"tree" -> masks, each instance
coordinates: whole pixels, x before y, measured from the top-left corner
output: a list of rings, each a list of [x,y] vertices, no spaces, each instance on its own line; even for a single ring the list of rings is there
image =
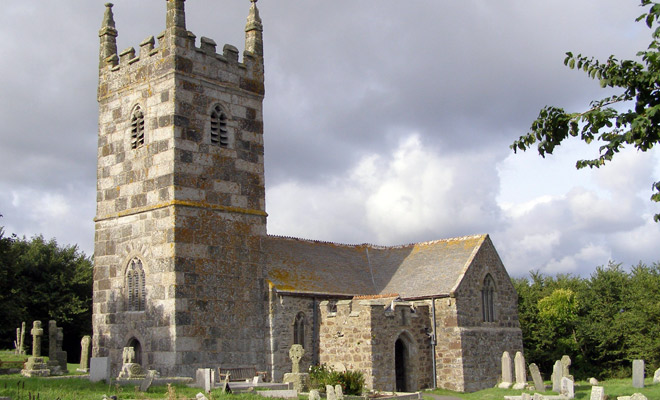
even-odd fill
[[[5,238],[0,227],[0,321],[4,321],[0,328],[0,348],[11,348],[15,333],[21,322],[25,322],[30,326],[33,320],[40,320],[45,324],[51,319],[56,320],[59,326],[64,328],[64,347],[74,359],[80,348],[80,337],[91,333],[92,285],[92,261],[75,246],[60,247],[54,239],[47,241],[41,236],[36,236],[30,240],[16,237]]]
[[[576,168],[597,168],[612,160],[615,154],[628,145],[645,152],[660,142],[660,27],[657,27],[660,17],[660,4],[649,0],[641,0],[641,7],[649,7],[647,12],[638,17],[637,21],[644,21],[651,31],[651,42],[646,50],[636,53],[641,61],[629,60],[619,60],[612,54],[605,63],[579,53],[576,57],[569,51],[563,63],[572,69],[582,69],[590,78],[599,80],[601,87],[618,89],[620,93],[598,100],[592,101],[588,110],[581,112],[567,113],[564,109],[552,106],[544,107],[526,135],[522,136],[510,146],[514,152],[526,150],[538,141],[537,150],[540,155],[552,154],[555,148],[570,136],[579,138],[588,144],[595,139],[603,143],[599,150],[599,157],[591,160],[577,160]],[[660,181],[653,183],[651,201],[660,202]],[[632,106],[626,111],[618,111],[613,105]],[[654,220],[660,223],[660,214],[655,214]]]

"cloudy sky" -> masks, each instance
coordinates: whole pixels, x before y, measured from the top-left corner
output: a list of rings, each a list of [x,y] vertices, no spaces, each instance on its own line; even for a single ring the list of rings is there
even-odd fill
[[[544,104],[584,111],[590,100],[606,95],[595,82],[562,66],[566,50],[604,58],[611,54],[630,59],[649,43],[649,30],[633,21],[642,12],[636,0],[474,0],[452,1],[426,0],[263,0],[258,3],[264,23],[267,93],[264,103],[268,233],[348,243],[400,244],[488,232],[512,276],[524,276],[529,270],[586,275],[611,260],[628,264],[660,262],[660,225],[651,221],[660,206],[649,201],[652,181],[660,180],[660,152],[624,151],[611,165],[596,171],[574,170],[576,159],[597,157],[597,147],[568,142],[545,160],[533,152],[514,155],[508,146],[526,131]],[[63,244],[78,244],[85,253],[92,254],[96,164],[98,32],[104,8],[104,0],[3,0],[0,22],[0,211],[6,232],[29,236],[40,233]],[[244,29],[248,0],[187,0],[188,29],[196,34],[244,48]],[[164,30],[165,0],[114,0],[120,51]]]

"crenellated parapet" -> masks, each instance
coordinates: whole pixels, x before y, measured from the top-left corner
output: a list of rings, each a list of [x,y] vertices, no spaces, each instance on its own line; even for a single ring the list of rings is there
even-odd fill
[[[198,44],[196,35],[186,29],[184,0],[167,0],[166,29],[155,38],[151,36],[140,43],[138,51],[133,46],[118,53],[116,41],[118,34],[115,24],[111,3],[107,3],[102,25],[100,32],[99,99],[113,92],[120,91],[147,77],[172,71],[184,74],[194,74],[197,78],[207,79],[216,84],[235,86],[259,96],[264,96],[263,42],[262,37],[263,27],[256,4],[256,0],[252,0],[246,27],[246,43],[242,61],[239,56],[239,50],[233,45],[225,44],[219,53],[215,40],[202,36]]]

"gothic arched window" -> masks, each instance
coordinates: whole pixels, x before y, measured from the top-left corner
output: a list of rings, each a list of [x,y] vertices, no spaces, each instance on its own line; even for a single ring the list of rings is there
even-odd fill
[[[211,143],[218,145],[222,147],[229,147],[229,137],[227,125],[228,119],[226,114],[220,105],[216,105],[213,110],[211,114]]]
[[[296,316],[294,322],[294,340],[293,344],[300,344],[304,349],[305,345],[304,343],[305,329],[305,317],[304,313],[300,312]]]
[[[134,109],[131,115],[131,148],[136,149],[144,145],[144,139],[145,125],[144,114],[138,104]]]
[[[146,300],[145,279],[145,275],[141,259],[136,257],[130,261],[126,272],[127,306],[127,311],[144,311]]]
[[[489,273],[485,278],[483,283],[482,296],[482,302],[483,322],[492,322],[495,320],[494,315],[494,299],[495,285],[492,277]]]

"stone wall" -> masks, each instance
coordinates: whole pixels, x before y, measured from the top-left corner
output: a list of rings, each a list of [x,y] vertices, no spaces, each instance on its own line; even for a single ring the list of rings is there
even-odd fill
[[[509,351],[511,355],[523,350],[522,339],[517,310],[517,293],[491,241],[487,240],[478,251],[455,292],[456,308],[460,330],[464,381],[464,391],[474,391],[495,386],[501,374],[501,356],[503,351]],[[483,304],[481,292],[487,273],[491,276],[495,282],[494,305],[494,322],[483,322]]]
[[[387,391],[395,390],[395,343],[399,338],[405,342],[409,356],[407,362],[407,390],[412,391],[428,387],[431,383],[432,370],[430,341],[426,333],[430,326],[429,310],[427,305],[421,304],[414,307],[414,303],[398,302],[391,308],[391,300],[374,299],[368,300],[337,301],[335,313],[330,302],[320,302],[321,321],[320,332],[320,362],[329,365],[343,364],[345,368],[364,372],[366,386],[371,389]]]
[[[271,290],[270,316],[270,349],[271,353],[270,366],[270,371],[274,381],[281,381],[285,373],[291,372],[291,362],[289,356],[289,350],[294,341],[294,322],[298,312],[303,312],[305,316],[305,326],[304,345],[305,353],[300,364],[300,371],[305,373],[311,365],[318,363],[318,299],[311,297],[303,297],[292,295],[280,295]],[[316,326],[313,325],[316,320]]]

